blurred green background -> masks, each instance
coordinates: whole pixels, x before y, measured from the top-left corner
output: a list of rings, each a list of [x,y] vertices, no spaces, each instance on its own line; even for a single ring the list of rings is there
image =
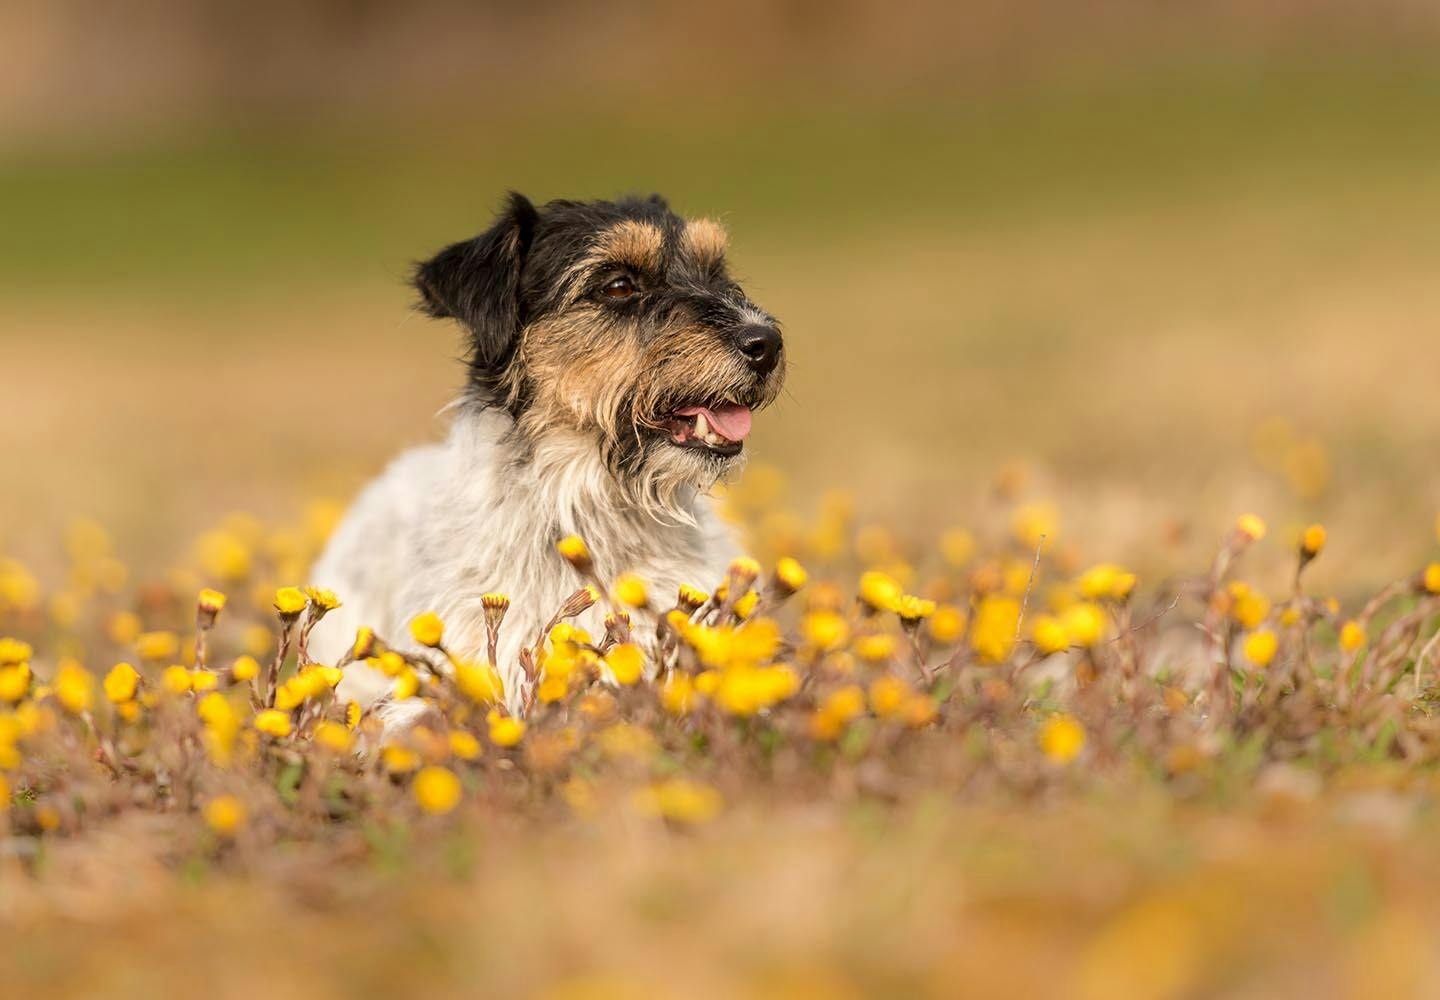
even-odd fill
[[[1066,533],[1093,555],[1195,563],[1238,509],[1254,507],[1281,525],[1325,518],[1336,557],[1316,569],[1357,588],[1406,572],[1435,537],[1440,228],[1440,14],[1418,3],[734,3],[703,8],[569,3],[20,3],[0,5],[0,353],[7,418],[0,422],[0,546],[36,549],[68,516],[95,514],[158,561],[226,510],[282,511],[317,493],[344,499],[397,449],[441,433],[438,411],[459,383],[457,332],[412,315],[403,277],[409,261],[482,228],[507,187],[540,199],[662,191],[682,213],[721,216],[732,229],[732,263],[753,295],[784,320],[794,368],[787,394],[757,425],[756,459],[785,469],[792,503],[804,511],[830,486],[853,491],[862,513],[922,540],[977,515],[999,466],[1020,458],[1031,471],[1029,492],[1062,501]]]

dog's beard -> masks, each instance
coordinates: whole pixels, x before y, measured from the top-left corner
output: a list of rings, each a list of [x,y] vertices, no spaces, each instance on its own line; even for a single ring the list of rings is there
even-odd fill
[[[710,492],[718,485],[735,477],[744,469],[746,452],[721,453],[706,449],[679,446],[648,427],[636,427],[636,433],[621,440],[607,457],[607,464],[611,469],[620,488],[634,506],[645,511],[661,523],[693,523],[691,508],[695,495]]]

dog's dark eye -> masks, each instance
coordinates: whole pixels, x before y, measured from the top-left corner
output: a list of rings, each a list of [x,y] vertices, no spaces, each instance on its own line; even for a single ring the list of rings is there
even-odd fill
[[[615,299],[623,299],[634,295],[637,291],[634,283],[631,278],[622,275],[614,278],[601,287],[601,292],[604,296]]]

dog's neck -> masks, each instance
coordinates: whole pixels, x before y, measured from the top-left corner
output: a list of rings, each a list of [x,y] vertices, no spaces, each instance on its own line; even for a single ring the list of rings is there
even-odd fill
[[[676,484],[661,496],[621,485],[602,457],[598,441],[582,432],[550,431],[540,442],[520,440],[514,419],[502,411],[464,408],[456,416],[450,439],[463,468],[473,469],[481,480],[470,484],[484,500],[480,518],[492,531],[495,524],[528,524],[533,528],[513,537],[516,548],[541,549],[540,553],[515,553],[520,559],[542,554],[549,558],[555,541],[569,534],[579,535],[590,547],[602,580],[644,566],[701,560],[707,544],[705,497],[693,484]],[[548,530],[533,530],[543,524]]]

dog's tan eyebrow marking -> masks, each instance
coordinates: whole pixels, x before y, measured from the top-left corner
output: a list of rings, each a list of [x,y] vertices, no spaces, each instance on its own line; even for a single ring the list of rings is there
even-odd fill
[[[660,268],[664,243],[664,235],[660,229],[650,224],[626,219],[598,236],[596,243],[596,253],[590,256],[601,259],[609,258],[647,272],[657,272]]]
[[[728,233],[720,223],[711,219],[695,219],[687,222],[682,233],[682,245],[687,255],[702,266],[716,266],[723,261],[728,243]]]

